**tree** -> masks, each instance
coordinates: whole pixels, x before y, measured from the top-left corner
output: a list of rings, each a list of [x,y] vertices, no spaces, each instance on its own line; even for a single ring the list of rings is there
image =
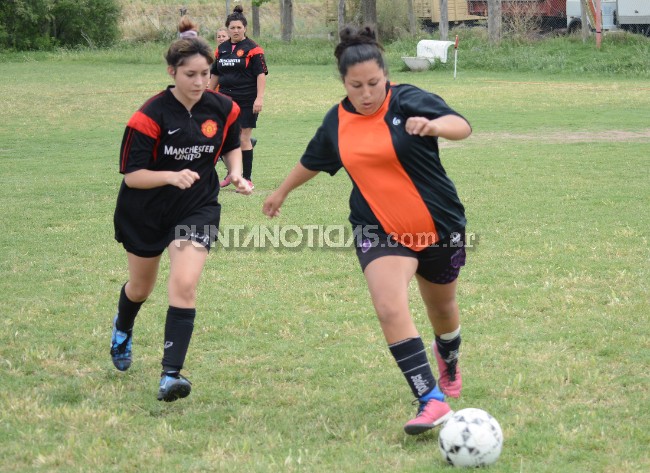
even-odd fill
[[[345,25],[345,0],[339,0],[338,5],[337,13],[338,15],[338,31],[341,31]]]
[[[281,22],[281,36],[283,41],[287,42],[291,42],[293,33],[293,0],[280,0]]]
[[[409,29],[409,33],[414,36],[417,32],[417,24],[415,16],[413,0],[407,0],[408,17]]]
[[[582,40],[585,44],[590,33],[589,28],[589,23],[587,15],[587,9],[586,0],[580,0],[581,23],[581,31]]]
[[[489,39],[492,44],[498,44],[501,39],[502,19],[501,0],[488,0],[488,33]]]
[[[252,3],[252,33],[253,37],[260,37],[260,26],[259,11],[259,7],[270,0],[252,0],[251,5]]]
[[[255,3],[257,2],[252,2],[252,20],[251,18],[252,26],[252,35],[255,37],[259,37],[260,33],[259,9],[259,4]]]
[[[439,0],[440,14],[440,21],[439,25],[440,39],[446,41],[448,38],[449,29],[448,12],[448,0]]]
[[[361,6],[362,20],[364,24],[377,25],[377,15],[376,0],[361,0]]]

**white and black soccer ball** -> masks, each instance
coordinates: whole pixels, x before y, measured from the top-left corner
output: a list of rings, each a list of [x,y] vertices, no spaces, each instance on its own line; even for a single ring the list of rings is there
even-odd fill
[[[503,443],[503,436],[501,428],[497,420],[485,411],[477,408],[467,408],[458,411],[444,424],[439,435],[439,448],[444,459],[451,465],[458,467],[476,467],[485,466],[495,463],[500,455]]]

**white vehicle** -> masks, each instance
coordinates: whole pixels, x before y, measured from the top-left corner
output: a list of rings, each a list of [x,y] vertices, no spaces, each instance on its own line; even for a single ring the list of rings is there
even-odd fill
[[[582,0],[567,0],[566,8],[567,24],[567,29],[570,34],[575,33],[580,31],[582,26],[580,4]],[[617,0],[601,0],[601,7],[602,29],[605,30],[614,30],[617,28],[616,21]],[[591,25],[590,15],[587,15],[587,20],[589,21],[591,30],[595,29],[595,25]]]
[[[602,30],[614,30],[621,29],[650,36],[650,1],[646,0],[601,0],[601,8]],[[581,29],[581,21],[580,4],[582,0],[567,0],[566,6],[567,26],[568,33],[575,33]],[[587,18],[590,27],[593,31],[595,27],[592,19],[592,15],[588,13]]]
[[[620,28],[637,33],[642,33],[650,37],[650,1],[646,0],[617,0],[616,21]]]

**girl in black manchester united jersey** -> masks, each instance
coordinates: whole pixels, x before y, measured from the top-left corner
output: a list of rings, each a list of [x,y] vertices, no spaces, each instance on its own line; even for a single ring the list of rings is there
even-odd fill
[[[129,278],[122,288],[114,321],[111,343],[111,354],[114,366],[121,371],[128,370],[132,361],[132,331],[137,312],[154,288],[162,253],[167,248],[170,260],[168,291],[169,306],[166,318],[162,371],[158,395],[158,400],[171,401],[190,395],[191,383],[180,374],[191,338],[195,315],[196,289],[211,245],[216,239],[220,217],[219,190],[215,164],[218,157],[223,156],[228,163],[232,180],[239,192],[250,194],[251,188],[241,175],[240,129],[237,120],[239,108],[230,98],[206,89],[213,59],[209,46],[202,38],[181,33],[198,29],[189,19],[183,18],[179,26],[181,38],[172,44],[166,54],[169,73],[175,84],[151,98],[130,118],[125,130],[121,147],[119,170],[124,176],[118,196],[114,217],[115,237],[127,251]]]
[[[219,92],[229,96],[238,104],[241,110],[239,119],[241,127],[241,143],[243,166],[243,177],[248,180],[252,188],[253,143],[251,141],[252,128],[256,128],[258,114],[262,111],[268,71],[262,48],[246,36],[247,21],[244,15],[241,5],[236,5],[232,14],[227,17],[225,24],[228,29],[230,39],[219,44],[215,52],[215,60],[211,69],[210,89],[214,90],[218,86]],[[229,175],[221,183],[222,187],[228,186],[230,182]]]

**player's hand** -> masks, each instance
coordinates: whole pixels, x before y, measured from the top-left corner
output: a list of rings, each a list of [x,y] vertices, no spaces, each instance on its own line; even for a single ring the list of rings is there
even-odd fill
[[[406,132],[411,135],[426,136],[438,136],[439,132],[439,128],[434,120],[430,120],[425,117],[411,117],[406,120],[405,128]]]
[[[246,195],[250,195],[252,193],[252,189],[250,185],[247,180],[240,175],[236,175],[230,174],[231,183],[236,187],[236,192]]]
[[[280,209],[286,197],[286,196],[275,190],[264,202],[262,212],[270,218],[278,217],[280,214]]]
[[[262,111],[263,105],[263,99],[258,97],[257,97],[254,102],[253,107],[253,113],[256,114],[260,113]]]
[[[177,172],[172,172],[168,183],[181,189],[187,189],[192,186],[194,182],[201,178],[198,173],[194,171],[188,169],[184,169]]]

